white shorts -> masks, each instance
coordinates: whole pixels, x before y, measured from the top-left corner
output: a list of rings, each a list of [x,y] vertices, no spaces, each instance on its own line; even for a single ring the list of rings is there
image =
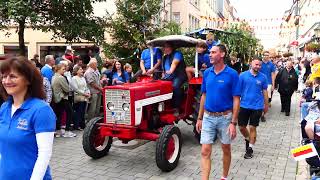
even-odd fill
[[[272,96],[272,85],[270,83],[267,88],[268,96],[268,98],[271,98]]]

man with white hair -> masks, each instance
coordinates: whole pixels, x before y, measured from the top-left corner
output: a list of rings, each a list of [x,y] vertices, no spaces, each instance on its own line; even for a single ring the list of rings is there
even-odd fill
[[[101,95],[102,89],[100,81],[101,75],[97,67],[98,65],[97,61],[95,58],[91,58],[91,59],[88,64],[88,67],[85,73],[84,72],[84,76],[88,85],[91,94],[90,105],[88,111],[88,118],[89,120],[99,115],[100,111],[101,101]]]
[[[54,74],[53,67],[55,64],[54,56],[52,55],[48,55],[46,56],[45,57],[45,63],[46,63],[44,67],[41,68],[41,72],[42,76],[47,78],[50,82],[51,83],[52,78]]]

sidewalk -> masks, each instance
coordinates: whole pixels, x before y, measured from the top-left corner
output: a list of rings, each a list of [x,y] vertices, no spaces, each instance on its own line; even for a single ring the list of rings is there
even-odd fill
[[[86,155],[82,148],[82,133],[78,133],[78,137],[74,138],[61,138],[55,139],[53,155],[51,162],[52,173],[55,179],[98,179],[105,180],[122,179],[126,180],[137,179],[141,180],[145,179],[160,180],[183,180],[200,179],[200,147],[193,136],[192,128],[181,121],[178,125],[182,133],[183,143],[179,165],[176,169],[168,173],[161,172],[157,167],[155,161],[155,142],[150,142],[131,149],[126,148],[112,147],[108,156],[97,160],[93,160]],[[263,123],[261,122],[258,128],[258,133],[257,142],[254,148],[254,157],[249,160],[244,160],[245,143],[239,131],[232,145],[232,162],[230,172],[229,179],[240,180],[296,180],[297,162],[291,158],[290,150],[296,147],[300,146],[300,130],[299,121],[300,117],[297,94],[293,94],[291,113],[290,117],[285,116],[284,113],[280,113],[280,98],[278,93],[275,93],[270,111],[266,116],[267,122]],[[212,155],[212,166],[211,179],[215,180],[221,178],[222,166],[222,153],[219,142],[214,145]],[[304,180],[308,178],[299,176],[299,180]],[[298,172],[302,174],[307,172]]]

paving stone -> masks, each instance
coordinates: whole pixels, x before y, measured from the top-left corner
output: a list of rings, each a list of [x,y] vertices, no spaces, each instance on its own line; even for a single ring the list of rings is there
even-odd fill
[[[51,171],[54,179],[88,179],[88,178],[101,180],[126,179],[144,180],[148,179],[155,180],[186,180],[193,179],[197,180],[201,178],[201,170],[200,166],[201,154],[201,147],[196,141],[193,135],[193,128],[180,121],[178,125],[181,131],[183,139],[183,145],[178,166],[172,172],[163,172],[156,166],[155,157],[156,142],[148,142],[132,149],[128,148],[112,146],[107,156],[99,159],[94,160],[86,155],[82,147],[82,132],[75,132],[79,135],[74,138],[58,138],[54,139],[53,155],[50,162]],[[297,162],[291,157],[290,150],[300,145],[300,137],[298,95],[294,94],[292,100],[292,112],[289,118],[279,112],[280,106],[279,94],[276,92],[273,98],[272,106],[266,116],[268,122],[261,122],[257,130],[257,141],[254,147],[254,158],[247,160],[243,158],[244,152],[244,140],[238,129],[237,136],[232,144],[232,160],[230,170],[229,179],[236,180],[294,180],[297,168]],[[215,180],[221,178],[222,168],[222,157],[221,144],[218,142],[213,145],[212,158],[212,168],[210,174],[210,178]],[[299,173],[299,178],[304,173]],[[301,170],[307,171],[305,168]]]

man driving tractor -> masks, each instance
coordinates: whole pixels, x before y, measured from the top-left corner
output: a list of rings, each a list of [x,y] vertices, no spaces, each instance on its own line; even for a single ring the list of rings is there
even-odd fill
[[[186,70],[185,72],[186,66],[184,60],[183,55],[181,52],[176,50],[171,43],[167,42],[164,46],[163,50],[165,55],[163,59],[163,71],[164,69],[163,78],[165,80],[169,80],[173,82],[173,99],[172,97],[173,103],[173,107],[177,110],[179,106],[180,106],[183,99],[183,92],[181,89],[182,84],[187,80]]]

